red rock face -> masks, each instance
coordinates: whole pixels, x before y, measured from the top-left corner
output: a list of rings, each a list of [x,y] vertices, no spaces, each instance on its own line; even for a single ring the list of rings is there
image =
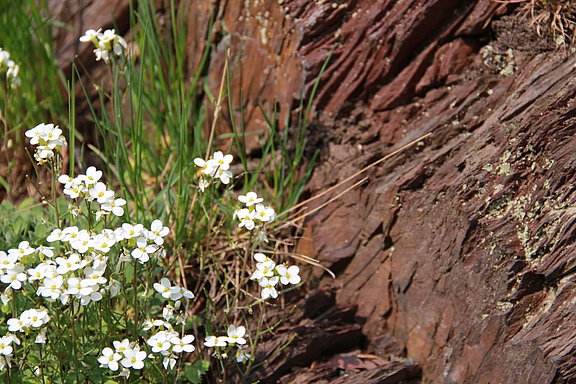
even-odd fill
[[[320,270],[307,271],[313,283],[336,293],[323,313],[298,315],[280,333],[301,335],[290,354],[282,354],[254,374],[257,379],[287,383],[340,380],[333,365],[311,365],[312,361],[334,353],[333,348],[354,349],[397,360],[396,365],[359,371],[348,382],[392,383],[419,378],[429,383],[546,383],[574,381],[575,313],[575,157],[574,56],[566,57],[560,52],[542,52],[525,34],[531,29],[514,29],[530,21],[516,14],[490,27],[491,21],[513,10],[504,4],[488,1],[376,1],[233,1],[211,2],[195,0],[189,4],[189,69],[192,74],[204,49],[210,15],[216,14],[208,78],[212,93],[217,94],[228,46],[233,64],[233,104],[239,106],[241,89],[247,130],[262,130],[265,126],[257,106],[271,107],[276,99],[280,106],[280,125],[284,128],[287,117],[296,115],[301,97],[307,98],[325,60],[334,48],[333,56],[321,80],[315,104],[316,117],[310,138],[323,153],[309,186],[311,194],[318,193],[406,143],[430,132],[431,137],[368,172],[369,181],[310,217],[297,251],[317,259],[337,273],[336,281],[324,276]],[[230,132],[228,110],[217,129]],[[59,52],[69,52],[73,39],[63,38]],[[336,192],[309,204],[311,210],[334,196]],[[294,365],[310,367],[297,372],[287,373]],[[320,129],[325,138],[314,140]],[[256,140],[247,143],[255,149]],[[234,119],[241,119],[237,108]]]

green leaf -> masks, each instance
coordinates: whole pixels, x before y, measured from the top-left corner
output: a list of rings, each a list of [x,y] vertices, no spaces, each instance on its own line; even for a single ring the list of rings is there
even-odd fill
[[[24,230],[26,223],[22,216],[15,216],[13,220],[12,221],[12,228],[14,233],[19,234]]]
[[[19,204],[18,210],[22,210],[34,204],[35,202],[33,198],[28,198],[24,200]]]
[[[0,185],[1,185],[5,188],[7,192],[10,192],[10,187],[7,181],[1,175],[0,178]]]
[[[202,376],[207,372],[210,366],[210,362],[208,361],[199,359],[192,365],[187,366],[185,370],[186,378],[191,382],[195,384],[200,384],[202,380]]]

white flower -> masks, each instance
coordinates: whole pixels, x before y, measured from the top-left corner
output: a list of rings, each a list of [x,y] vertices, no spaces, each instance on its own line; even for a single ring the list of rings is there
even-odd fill
[[[277,276],[275,276],[269,279],[265,277],[260,278],[259,283],[259,285],[264,288],[263,289],[261,293],[262,299],[266,300],[266,299],[270,297],[274,298],[274,299],[278,297],[278,294],[275,288],[279,280]]]
[[[11,300],[12,298],[12,290],[10,289],[8,289],[6,290],[0,294],[0,299],[6,307]]]
[[[16,85],[20,84],[20,79],[18,79],[19,72],[20,68],[21,67],[13,62],[10,63],[13,65],[9,65],[6,73],[6,77],[8,78],[12,77],[12,83]]]
[[[102,218],[102,216],[106,216],[110,214],[110,212],[109,211],[99,210],[95,212],[95,219],[96,221],[100,221]]]
[[[223,155],[222,151],[218,151],[213,154],[213,160],[217,168],[218,168],[225,171],[229,169],[230,168],[230,164],[233,160],[233,156],[229,154],[227,155]]]
[[[160,326],[165,325],[168,329],[168,326],[166,326],[164,321],[162,320],[156,319],[158,320],[151,320],[147,319],[143,324],[143,329],[144,331],[148,331],[150,329],[155,326]],[[170,325],[169,322],[168,325]]]
[[[148,245],[146,239],[142,237],[138,237],[136,241],[137,248],[134,249],[131,253],[132,257],[138,260],[141,264],[146,263],[149,259],[149,255],[157,251],[157,247],[153,245]]]
[[[116,42],[114,43],[113,50],[116,55],[119,56],[122,54],[123,50],[127,49],[127,45],[125,40],[121,36],[117,36],[116,38]]]
[[[257,266],[257,269],[253,274],[250,279],[253,280],[260,280],[260,278],[265,277],[270,277],[274,276],[274,269],[276,265],[274,261],[271,260],[260,263],[257,263],[256,268]]]
[[[122,367],[122,371],[120,372],[119,377],[125,377],[123,378],[128,379],[130,376],[130,370]]]
[[[69,176],[70,175],[63,174],[59,176],[57,180],[62,184],[65,186],[69,185],[74,179]]]
[[[106,186],[105,184],[101,182],[97,182],[93,187],[88,190],[89,194],[92,198],[96,199],[99,204],[103,204],[107,202],[109,199],[114,197],[114,192],[110,190],[107,190]]]
[[[35,309],[30,309],[23,312],[20,317],[24,326],[27,327],[39,328],[48,322],[49,320],[48,312],[45,310],[41,310],[39,311]]]
[[[34,145],[38,145],[40,139],[40,135],[42,134],[45,124],[41,123],[31,129],[26,131],[25,134],[26,137],[30,138],[30,144]],[[53,127],[53,124],[47,124],[50,125]],[[1,58],[0,61],[1,63]]]
[[[139,349],[129,349],[124,350],[124,354],[125,358],[120,362],[124,368],[142,369],[144,366],[143,360],[147,357],[146,351],[139,351]]]
[[[121,355],[118,353],[113,351],[111,347],[107,347],[102,350],[102,356],[98,358],[98,362],[102,365],[99,366],[103,368],[108,368],[113,371],[117,371],[119,367],[118,361],[121,359]]]
[[[163,309],[162,313],[163,317],[166,321],[168,321],[174,318],[174,307],[171,305],[167,304]]]
[[[47,340],[46,334],[47,330],[46,328],[42,328],[38,334],[35,339],[35,343],[38,344],[45,344]]]
[[[79,294],[80,291],[83,287],[80,279],[75,277],[72,277],[67,280],[67,285],[68,287],[65,292],[69,295],[74,295]]]
[[[56,241],[61,240],[62,236],[62,230],[61,230],[57,228],[55,229],[54,229],[46,239],[47,242],[52,242]]]
[[[172,354],[171,354],[163,358],[163,365],[166,370],[171,369],[169,370],[173,369],[176,363],[176,356]]]
[[[125,200],[121,198],[117,199],[111,198],[113,199],[109,199],[106,203],[102,204],[101,208],[106,211],[110,211],[115,215],[119,217],[123,215],[124,213],[124,208],[121,207],[125,205],[126,205],[126,200]]]
[[[77,237],[79,232],[78,227],[74,226],[69,227],[65,228],[62,230],[62,234],[60,240],[63,242],[68,242],[76,238]]]
[[[6,337],[2,337],[1,339],[0,337],[0,354],[1,354],[5,356],[11,356],[11,355],[13,351],[13,347],[9,344],[11,344],[11,339],[7,339]]]
[[[117,36],[114,29],[109,29],[105,31],[103,32],[105,33],[98,33],[97,35],[99,42],[99,46],[102,47],[106,47],[110,45],[116,38]]]
[[[78,293],[81,295],[80,300],[81,305],[85,306],[89,304],[91,301],[96,302],[101,300],[103,296],[102,295],[99,291],[98,285],[93,285],[91,286],[87,286],[82,288],[82,290]],[[80,283],[82,284],[87,280],[84,280]]]
[[[265,206],[261,204],[257,204],[256,207],[256,211],[255,218],[261,220],[259,221],[265,222],[272,221],[275,216],[275,212],[272,208],[268,207],[265,207]]]
[[[0,371],[4,371],[3,370],[6,366],[11,367],[11,355],[7,356],[2,356],[4,355],[0,356]]]
[[[50,247],[42,246],[42,245],[37,248],[36,249],[36,250],[38,253],[50,258],[51,258],[54,256],[54,252],[53,251],[54,247]]]
[[[258,198],[257,194],[254,192],[248,192],[245,196],[241,194],[238,198],[239,201],[243,203],[248,207],[261,202],[263,201],[263,198]]]
[[[236,215],[240,221],[239,227],[244,227],[249,230],[250,230],[254,229],[255,225],[254,220],[254,212],[250,212],[248,209],[244,208],[236,212]]]
[[[1,283],[8,284],[10,285],[6,289],[10,288],[14,290],[18,290],[22,288],[22,282],[28,278],[24,272],[24,267],[20,265],[16,265],[12,268],[5,271],[7,272],[0,278]]]
[[[256,253],[254,254],[254,258],[257,262],[262,263],[268,262],[273,260],[271,260],[271,259],[262,253]]]
[[[175,336],[170,339],[170,342],[174,345],[173,348],[173,352],[178,353],[184,352],[188,352],[189,353],[194,352],[195,348],[191,343],[196,339],[193,335],[187,335],[180,339],[179,337]]]
[[[60,275],[66,274],[70,271],[74,271],[80,269],[81,265],[80,264],[81,260],[78,254],[74,253],[67,259],[59,257],[55,260],[58,265],[56,272]]]
[[[68,195],[71,199],[75,199],[86,192],[86,188],[85,185],[75,179],[74,178],[71,182],[66,184],[63,190],[64,194]]]
[[[142,224],[137,224],[133,226],[133,225],[127,223],[123,223],[125,224],[122,224],[123,235],[125,239],[128,239],[138,237],[141,235],[144,228]]]
[[[100,48],[95,48],[93,51],[96,57],[96,61],[104,60],[107,64],[109,61],[109,53],[107,50]]]
[[[108,280],[103,276],[105,272],[106,266],[106,264],[99,264],[98,266],[95,260],[92,267],[88,267],[84,269],[84,272],[87,279],[92,281],[95,284],[105,284]]]
[[[232,172],[225,170],[219,169],[217,173],[216,178],[219,178],[223,184],[229,184],[230,181],[233,176]]]
[[[29,246],[29,242],[27,241],[23,241],[21,242],[20,242],[17,249],[12,249],[8,250],[8,254],[15,254],[18,256],[18,260],[19,259],[24,256],[31,254],[35,251],[35,249]]]
[[[84,35],[79,38],[79,41],[84,42],[88,42],[92,41],[95,45],[98,43],[97,35],[101,32],[101,28],[96,31],[92,29],[90,29],[86,31]]]
[[[283,265],[277,265],[276,270],[280,276],[280,280],[283,285],[294,284],[299,284],[301,280],[299,273],[299,267],[295,266],[291,266],[288,268]]]
[[[237,329],[234,325],[230,325],[227,330],[228,340],[227,338],[228,343],[233,344],[237,344],[241,345],[246,344],[246,340],[242,337],[245,335],[245,327],[241,326],[240,325]]]
[[[181,288],[182,293],[183,297],[185,297],[189,299],[193,299],[194,298],[194,294],[190,291],[184,288]]]
[[[170,296],[171,283],[170,282],[167,278],[162,278],[160,282],[161,283],[154,283],[153,288],[159,293],[167,300]]]
[[[210,184],[205,178],[201,178],[198,185],[199,188],[203,193],[205,190]]]
[[[63,284],[63,280],[62,276],[58,276],[54,278],[45,278],[43,281],[43,285],[38,288],[37,293],[38,296],[46,297],[50,297],[54,300],[58,299],[58,298],[62,292],[61,288]]]
[[[7,321],[8,329],[9,332],[18,332],[23,330],[24,326],[24,324],[22,320],[18,318],[12,318]]]
[[[123,353],[124,353],[124,351],[130,348],[130,343],[128,339],[124,339],[121,341],[114,341],[113,343],[114,349],[115,347],[116,352]]]
[[[114,297],[118,295],[119,294],[121,290],[121,286],[120,282],[114,279],[110,279],[109,283],[108,288],[110,295],[110,297]]]
[[[47,146],[39,146],[36,151],[34,155],[35,159],[37,160],[39,164],[43,164],[46,160],[47,159],[52,158],[54,155],[52,149]]]
[[[94,249],[95,249],[103,253],[107,253],[109,252],[111,247],[116,243],[115,239],[113,239],[103,234],[98,234],[94,240],[93,245]]]
[[[194,161],[195,165],[201,168],[202,173],[212,176],[215,172],[215,168],[213,168],[213,163],[207,162],[200,158],[195,158]]]
[[[215,336],[209,336],[205,338],[204,346],[209,347],[226,347],[227,343],[227,337],[223,336],[219,337]]]
[[[160,332],[148,339],[147,344],[152,347],[152,352],[155,353],[163,353],[169,350],[171,346],[171,344],[166,337],[166,335],[164,332]]]
[[[193,293],[185,288],[177,286],[174,286],[170,288],[170,298],[175,301],[181,299],[179,298],[185,297],[189,299],[193,299],[194,297]]]
[[[90,247],[91,249],[94,245],[94,242],[90,234],[87,230],[80,230],[75,237],[70,240],[70,246],[77,251],[82,254],[87,252]]]
[[[93,166],[91,166],[87,168],[86,173],[85,175],[80,175],[76,178],[80,181],[84,182],[87,187],[88,187],[95,184],[95,183],[99,181],[102,176],[102,171],[98,170]]]
[[[0,269],[9,270],[9,269],[13,269],[18,261],[19,257],[17,253],[6,254],[5,252],[1,251],[0,252]]]
[[[245,352],[245,349],[247,349],[247,347],[246,345],[242,346],[239,345],[236,354],[236,360],[238,363],[242,363],[251,358],[251,355]]]
[[[52,125],[54,124],[50,124],[44,126],[41,133],[39,138],[44,141],[48,143],[57,141],[62,133],[62,130],[56,126]]]
[[[164,241],[163,237],[165,237],[169,232],[169,228],[165,226],[163,226],[162,222],[157,219],[152,222],[151,226],[151,230],[147,232],[148,239],[149,239],[153,241],[158,245],[163,245]]]

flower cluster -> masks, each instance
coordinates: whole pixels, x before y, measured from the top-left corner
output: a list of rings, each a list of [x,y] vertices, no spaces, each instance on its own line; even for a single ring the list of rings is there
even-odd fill
[[[177,302],[183,297],[190,299],[194,298],[192,292],[184,288],[175,285],[171,285],[170,281],[166,278],[162,278],[160,283],[155,283],[153,286],[156,291],[161,294],[163,298],[171,300]]]
[[[257,262],[256,266],[257,268],[251,276],[251,280],[256,280],[262,288],[261,295],[262,299],[267,299],[270,297],[275,298],[279,297],[276,288],[279,282],[284,285],[294,284],[295,285],[300,283],[301,279],[299,275],[299,267],[295,266],[288,266],[285,264],[276,265],[276,263],[262,253],[257,253],[253,256]]]
[[[34,249],[24,240],[17,247],[6,252],[0,251],[0,281],[7,285],[5,293],[21,289],[24,282],[35,285],[38,296],[53,300],[60,300],[63,304],[67,303],[70,297],[77,299],[85,306],[94,301],[100,301],[107,291],[111,297],[117,296],[121,288],[119,281],[105,278],[108,261],[108,254],[115,244],[121,246],[120,261],[128,261],[132,258],[143,264],[149,260],[151,254],[164,255],[162,245],[169,229],[163,226],[160,220],[155,220],[149,230],[138,224],[134,225],[126,223],[114,230],[104,229],[99,233],[79,229],[75,226],[53,230],[46,239],[50,243],[59,242],[63,244],[65,249],[70,249],[54,259],[54,247],[42,246]],[[9,296],[3,295],[3,301],[9,301]],[[27,264],[31,267],[26,269]]]
[[[199,183],[199,187],[203,192],[210,184],[210,179],[207,178],[219,179],[224,184],[228,184],[234,175],[229,171],[230,165],[233,160],[233,156],[229,154],[225,155],[220,151],[216,151],[208,161],[205,161],[201,158],[195,158],[193,163],[200,168],[201,175]]]
[[[126,41],[120,36],[116,34],[114,29],[108,29],[102,33],[100,28],[97,31],[90,29],[78,39],[82,42],[92,42],[95,47],[94,52],[96,57],[96,61],[104,60],[107,64],[110,62],[111,52],[117,56],[121,56],[123,52],[127,49]]]
[[[30,329],[37,329],[41,327],[47,323],[50,319],[48,311],[44,309],[40,310],[33,309],[29,309],[22,312],[19,318],[12,318],[7,321],[8,329],[9,332],[26,332]]]
[[[241,326],[237,327],[230,325],[227,330],[227,336],[206,336],[204,344],[206,347],[221,348],[225,348],[229,345],[236,345],[237,349],[235,354],[237,362],[241,363],[251,358],[251,355],[245,352],[246,347],[246,339],[243,337],[246,333],[245,327]],[[224,357],[227,355],[225,354],[220,354],[216,351],[216,355]]]
[[[114,350],[108,346],[102,350],[102,354],[98,359],[100,367],[109,369],[115,372],[119,369],[121,364],[122,369],[120,375],[118,376],[128,378],[130,375],[130,368],[137,370],[144,368],[144,360],[146,359],[147,355],[146,351],[142,351],[137,343],[133,342],[132,343],[127,339],[120,341],[113,341]]]
[[[0,339],[0,371],[2,371],[6,366],[11,367],[11,360],[12,356],[13,348],[11,344],[14,343],[18,345],[20,344],[20,340],[14,335],[8,334]]]
[[[190,353],[194,351],[195,347],[191,344],[195,339],[193,335],[186,335],[180,339],[178,332],[175,331],[170,321],[175,320],[176,325],[180,325],[185,323],[186,314],[182,311],[180,311],[182,298],[190,299],[195,298],[191,291],[176,285],[172,285],[167,278],[162,278],[160,282],[153,285],[155,290],[165,299],[171,301],[163,309],[163,314],[164,320],[146,320],[143,325],[143,330],[148,331],[155,327],[159,327],[153,335],[147,340],[147,344],[151,347],[152,353],[149,357],[154,359],[154,354],[160,354],[163,358],[162,364],[166,370],[170,370],[174,368],[179,353],[186,352]]]
[[[165,369],[169,370],[173,369],[176,363],[177,354],[184,352],[190,353],[195,351],[195,347],[191,344],[196,338],[192,335],[186,335],[180,339],[178,332],[176,332],[168,322],[163,322],[164,329],[157,332],[147,340],[147,344],[151,347],[152,353],[161,355],[164,358],[162,362]],[[150,358],[154,358],[153,354]]]
[[[265,206],[262,204],[263,198],[259,198],[255,192],[249,192],[245,195],[240,195],[238,198],[239,201],[245,204],[245,207],[235,211],[234,215],[240,222],[239,227],[244,227],[249,230],[260,229],[262,226],[272,222],[276,219],[276,214],[273,208],[269,206]]]
[[[63,193],[73,199],[85,198],[89,201],[95,201],[99,204],[100,208],[96,213],[96,219],[98,220],[103,216],[111,213],[118,217],[123,216],[124,212],[123,206],[127,204],[123,198],[115,198],[115,192],[107,188],[104,183],[99,181],[102,176],[102,171],[98,170],[94,167],[90,166],[84,175],[79,175],[74,178],[64,174],[59,177],[58,181],[64,185]],[[79,214],[79,210],[74,209],[70,212],[74,214]]]
[[[54,151],[59,152],[68,145],[65,138],[62,134],[62,130],[57,126],[53,124],[46,124],[42,123],[24,133],[30,140],[30,144],[38,146],[34,154],[36,161],[40,164],[42,164],[54,157]]]
[[[6,51],[0,47],[0,72],[6,71],[6,77],[11,83],[13,87],[20,84],[20,80],[18,76],[20,68],[14,61],[10,59],[10,54]]]

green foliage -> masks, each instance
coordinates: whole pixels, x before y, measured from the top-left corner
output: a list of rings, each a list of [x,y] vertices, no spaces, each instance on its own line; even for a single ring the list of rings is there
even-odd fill
[[[23,0],[17,3],[10,0],[0,0],[0,37],[0,47],[10,52],[11,59],[20,65],[20,73],[21,85],[7,91],[4,86],[0,86],[0,106],[4,107],[8,99],[8,133],[14,133],[13,137],[18,142],[23,139],[22,131],[43,121],[55,121],[65,125],[66,119],[65,106],[61,92],[64,81],[64,76],[57,64],[54,55],[54,45],[52,37],[52,28],[59,28],[66,27],[53,21],[48,15],[46,1]],[[2,133],[3,138],[6,132]]]
[[[188,381],[194,384],[200,384],[202,381],[202,376],[209,370],[210,366],[210,362],[205,360],[198,359],[192,365],[188,365],[185,370],[185,375]]]
[[[35,202],[31,197],[23,201],[17,206],[12,205],[11,203],[5,200],[0,205],[0,233],[3,233],[0,237],[0,250],[6,250],[17,245],[22,241],[29,241],[34,244],[38,242],[43,242],[48,234],[48,229],[47,225],[43,219],[45,215],[45,209],[43,204]]]

